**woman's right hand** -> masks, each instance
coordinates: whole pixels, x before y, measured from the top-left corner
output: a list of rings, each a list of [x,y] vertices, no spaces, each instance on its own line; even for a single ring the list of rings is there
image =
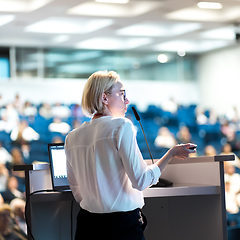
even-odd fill
[[[185,160],[184,159],[188,158],[189,154],[191,153],[195,153],[196,151],[196,149],[197,145],[190,143],[186,143],[188,144],[179,144],[175,146],[169,150],[171,155],[171,157],[173,157],[177,158],[181,160]]]

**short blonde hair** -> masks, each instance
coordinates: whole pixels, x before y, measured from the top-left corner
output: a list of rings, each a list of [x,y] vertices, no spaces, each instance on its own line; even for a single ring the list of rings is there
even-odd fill
[[[114,84],[120,80],[119,76],[116,72],[112,71],[100,71],[93,73],[88,79],[83,91],[82,100],[81,106],[84,114],[91,117],[93,114],[97,112],[102,113],[104,109],[104,106],[102,102],[102,94],[105,93],[111,93]]]

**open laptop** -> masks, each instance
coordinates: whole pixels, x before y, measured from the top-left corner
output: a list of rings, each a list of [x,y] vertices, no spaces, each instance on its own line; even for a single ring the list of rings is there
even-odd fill
[[[50,167],[53,189],[61,191],[62,190],[70,190],[69,184],[67,178],[66,158],[65,150],[64,147],[64,143],[52,143],[48,144],[48,150]]]

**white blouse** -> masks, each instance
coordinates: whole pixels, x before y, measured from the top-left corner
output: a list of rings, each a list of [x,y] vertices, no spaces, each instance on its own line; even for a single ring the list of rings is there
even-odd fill
[[[108,116],[104,116],[90,122],[86,122],[79,127],[68,134],[65,143],[65,148],[67,159],[67,173],[68,179],[73,195],[82,208],[91,212],[98,213],[104,213],[122,211],[129,211],[143,207],[144,201],[142,191],[151,185],[156,184],[161,174],[159,167],[156,165],[147,166],[137,145],[135,128],[130,120],[126,118],[115,118]]]

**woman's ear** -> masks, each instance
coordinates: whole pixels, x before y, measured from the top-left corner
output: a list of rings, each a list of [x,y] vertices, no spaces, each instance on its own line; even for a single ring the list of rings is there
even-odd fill
[[[104,105],[108,105],[108,98],[106,93],[103,93],[102,96],[102,102]]]

